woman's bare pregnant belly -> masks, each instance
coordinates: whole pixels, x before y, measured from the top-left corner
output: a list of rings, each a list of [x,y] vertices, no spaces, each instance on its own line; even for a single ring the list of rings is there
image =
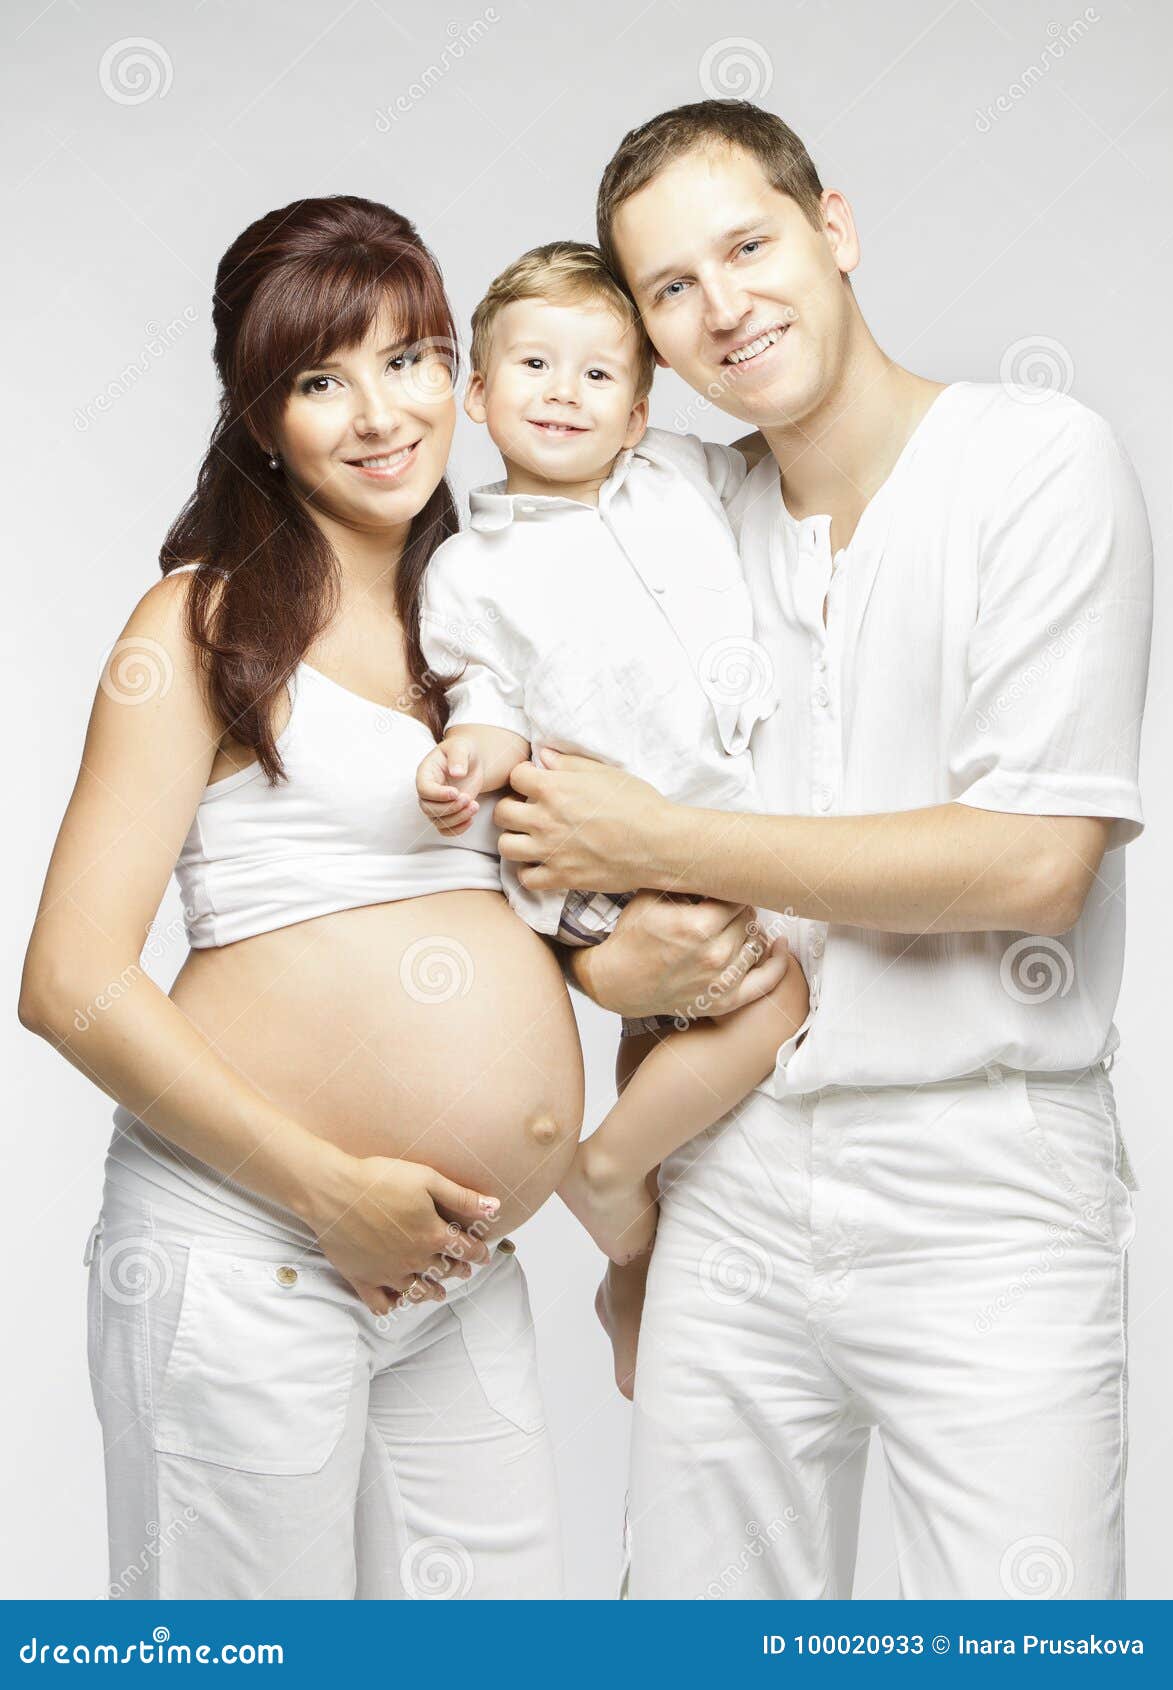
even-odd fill
[[[171,990],[173,999],[236,1068],[303,1125],[352,1154],[399,1157],[426,1164],[503,1202],[496,1233],[516,1226],[546,1200],[568,1167],[582,1122],[583,1063],[573,1013],[556,959],[495,892],[465,890],[358,908],[314,919],[219,948],[192,952]]]

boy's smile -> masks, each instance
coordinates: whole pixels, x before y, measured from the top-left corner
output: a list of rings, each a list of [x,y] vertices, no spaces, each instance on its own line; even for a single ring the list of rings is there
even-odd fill
[[[637,362],[633,333],[607,305],[592,301],[560,303],[540,298],[522,298],[503,305],[494,323],[487,369],[471,376],[465,404],[472,420],[485,423],[505,462],[507,491],[559,495],[593,503],[619,452],[638,443],[647,425],[647,400],[636,400]]]

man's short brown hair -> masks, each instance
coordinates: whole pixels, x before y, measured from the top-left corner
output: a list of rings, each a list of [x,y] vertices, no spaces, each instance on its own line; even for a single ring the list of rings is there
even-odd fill
[[[665,165],[703,145],[738,146],[757,159],[772,187],[794,199],[815,228],[822,228],[821,181],[803,142],[779,117],[744,100],[705,100],[666,111],[627,133],[604,171],[597,198],[597,236],[604,259],[615,275],[622,275],[612,237],[614,216],[621,205],[654,178]]]
[[[587,243],[556,241],[530,250],[507,267],[492,283],[472,315],[471,370],[486,373],[494,321],[506,304],[525,299],[542,299],[557,303],[594,303],[606,306],[632,335],[636,376],[635,399],[644,398],[650,390],[655,370],[655,355],[639,315],[626,291],[608,268],[599,249]]]

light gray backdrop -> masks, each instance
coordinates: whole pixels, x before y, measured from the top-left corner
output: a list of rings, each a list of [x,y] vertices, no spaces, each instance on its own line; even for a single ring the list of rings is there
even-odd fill
[[[757,97],[805,137],[826,182],[849,194],[863,234],[857,294],[883,347],[931,378],[996,378],[1000,370],[1067,388],[1113,421],[1141,473],[1161,554],[1169,526],[1170,19],[1158,0],[954,0],[824,1],[590,0],[589,4],[404,5],[400,0],[7,1],[3,22],[10,304],[5,348],[9,478],[3,680],[9,766],[4,921],[8,1015],[5,1019],[6,1387],[3,1404],[4,1597],[93,1597],[105,1592],[101,1450],[85,1372],[83,1242],[98,1205],[109,1102],[14,1020],[18,970],[52,841],[74,778],[96,675],[131,606],[156,576],[159,540],[190,489],[214,413],[209,296],[218,255],[252,218],[296,197],[347,191],[384,200],[413,217],[440,258],[463,326],[489,277],[528,246],[557,237],[591,238],[597,176],[625,130],[661,109],[711,93]],[[1131,1596],[1166,1596],[1171,1308],[1168,1115],[1164,1090],[1169,1034],[1167,887],[1170,728],[1168,643],[1159,621],[1145,742],[1146,836],[1129,851],[1129,950],[1115,1081],[1141,1190],[1132,1282]],[[572,1595],[614,1594],[629,1414],[609,1385],[608,1351],[590,1312],[598,1262],[592,1247],[555,1200],[523,1232],[563,1486]],[[856,1594],[887,1597],[897,1590],[881,1462],[873,1449]],[[652,419],[730,440],[740,430],[661,374]],[[613,1025],[585,1009],[591,1124],[607,1106]],[[489,444],[462,418],[454,469],[460,491],[496,473]],[[168,982],[182,958],[175,942],[151,969]]]

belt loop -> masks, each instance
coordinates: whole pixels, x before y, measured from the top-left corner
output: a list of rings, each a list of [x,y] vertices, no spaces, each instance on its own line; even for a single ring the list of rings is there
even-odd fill
[[[100,1217],[93,1225],[88,1236],[82,1260],[83,1266],[91,1265],[95,1245],[102,1235],[102,1222]]]

